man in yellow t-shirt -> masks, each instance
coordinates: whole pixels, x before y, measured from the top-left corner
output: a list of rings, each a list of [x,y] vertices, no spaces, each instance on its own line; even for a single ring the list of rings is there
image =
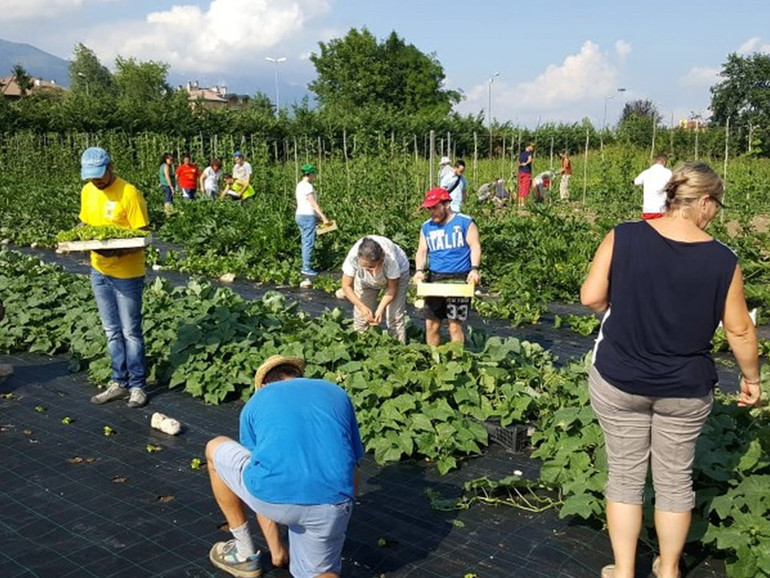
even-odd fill
[[[128,397],[128,407],[140,407],[146,404],[146,364],[141,312],[145,270],[144,249],[119,249],[91,252],[91,282],[105,334],[111,361],[111,379],[105,391],[92,397],[92,403],[100,404]],[[103,148],[91,147],[84,152],[81,158],[81,178],[87,182],[81,192],[80,220],[86,225],[99,226],[111,225],[133,229],[148,229],[149,221],[146,203],[141,193],[133,186],[115,175],[109,154]]]

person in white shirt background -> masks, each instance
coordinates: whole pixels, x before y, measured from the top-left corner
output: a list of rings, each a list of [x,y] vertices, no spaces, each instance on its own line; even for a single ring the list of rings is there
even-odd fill
[[[219,187],[222,174],[221,168],[222,164],[220,160],[216,158],[212,158],[208,166],[202,171],[199,181],[199,188],[202,192],[205,198],[216,199],[218,196]]]
[[[454,171],[454,168],[451,163],[451,159],[447,156],[443,156],[440,160],[439,165],[438,179],[439,185],[443,179]]]
[[[301,235],[302,273],[306,278],[314,277],[319,274],[312,267],[312,256],[316,235],[316,226],[318,218],[325,224],[329,222],[317,202],[316,192],[312,184],[316,175],[316,169],[314,165],[307,163],[301,167],[302,178],[297,185],[295,191],[297,206],[295,216],[295,220],[300,230]],[[310,286],[309,279],[305,279],[303,286]]]
[[[656,157],[655,162],[652,166],[641,173],[634,180],[634,185],[643,186],[643,199],[642,218],[646,220],[663,217],[665,211],[666,194],[662,191],[672,177],[672,171],[665,167],[669,158],[665,154],[661,154]]]
[[[234,179],[242,184],[245,189],[250,183],[252,172],[252,167],[249,163],[245,161],[243,154],[239,151],[234,153],[235,164],[232,171],[232,175]]]

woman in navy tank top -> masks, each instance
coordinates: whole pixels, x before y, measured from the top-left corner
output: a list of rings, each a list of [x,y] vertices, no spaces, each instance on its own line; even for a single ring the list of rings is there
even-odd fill
[[[596,343],[589,378],[591,403],[604,433],[609,468],[606,492],[608,526],[615,563],[602,569],[601,578],[633,578],[637,543],[642,524],[642,509],[647,471],[651,466],[655,497],[655,524],[661,553],[652,566],[657,578],[679,578],[679,562],[689,529],[694,501],[692,470],[696,442],[711,409],[717,376],[711,356],[711,340],[720,320],[742,374],[738,406],[755,406],[761,397],[757,336],[745,302],[742,274],[735,253],[704,231],[722,207],[723,181],[704,163],[693,163],[677,169],[666,187],[666,213],[662,219],[621,224],[608,234],[599,247],[581,291],[581,302],[594,311],[605,313]]]

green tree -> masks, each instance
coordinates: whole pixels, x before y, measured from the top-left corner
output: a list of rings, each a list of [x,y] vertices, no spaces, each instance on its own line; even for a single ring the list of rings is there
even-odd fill
[[[140,62],[132,58],[125,58],[118,56],[115,61],[116,71],[114,77],[117,88],[117,112],[125,130],[132,132],[140,130],[152,130],[172,129],[176,128],[162,121],[172,118],[164,110],[170,103],[173,92],[167,81],[168,64],[154,61]]]
[[[443,68],[434,55],[427,55],[418,50],[414,45],[408,44],[394,32],[381,44],[365,27],[362,31],[352,28],[344,38],[319,43],[320,53],[311,55],[311,60],[316,67],[317,77],[308,87],[315,93],[322,108],[332,111],[343,119],[349,116],[369,116],[374,108],[388,114],[398,111],[407,114],[448,114],[453,104],[461,100],[458,92],[442,88],[445,77]]]
[[[12,73],[15,81],[20,90],[21,96],[26,97],[33,86],[33,80],[23,66],[19,64],[15,64],[12,70]]]
[[[69,69],[70,90],[74,93],[81,93],[95,97],[114,94],[116,89],[115,80],[109,70],[101,64],[93,51],[81,43],[75,45],[73,57]]]
[[[625,104],[618,124],[617,133],[619,139],[628,143],[633,143],[640,146],[650,146],[655,126],[660,124],[662,117],[655,106],[652,101],[639,99],[628,102]]]
[[[712,115],[710,123],[717,126],[724,126],[729,118],[730,126],[739,128],[747,132],[747,139],[738,139],[739,147],[751,141],[753,152],[759,151],[765,155],[770,154],[770,55],[759,53],[743,56],[733,53],[727,57],[720,73],[722,80],[711,88],[712,99],[711,103]]]

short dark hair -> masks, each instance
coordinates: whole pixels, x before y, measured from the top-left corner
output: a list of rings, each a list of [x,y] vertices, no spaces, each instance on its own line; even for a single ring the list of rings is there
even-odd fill
[[[295,366],[291,364],[281,364],[270,370],[265,376],[262,382],[262,385],[266,385],[275,382],[298,377],[302,377],[302,372]]]
[[[457,166],[467,167],[466,166],[466,164],[464,160],[460,159],[458,159],[455,164]]]
[[[357,256],[368,261],[378,263],[384,260],[385,255],[382,246],[377,241],[370,237],[364,237],[358,247]]]

